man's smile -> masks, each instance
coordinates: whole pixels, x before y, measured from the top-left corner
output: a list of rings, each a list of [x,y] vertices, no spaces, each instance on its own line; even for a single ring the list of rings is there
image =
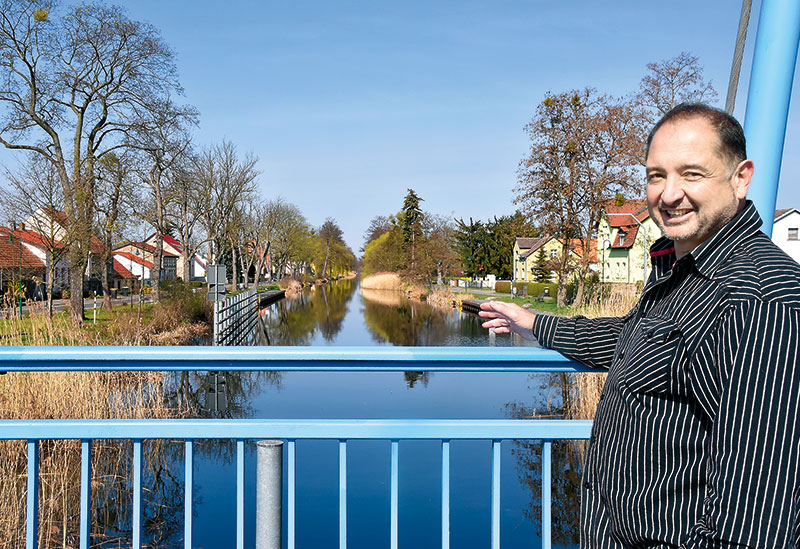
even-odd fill
[[[694,212],[694,210],[689,208],[673,209],[667,209],[661,208],[662,218],[665,223],[681,223],[687,221],[691,216]]]

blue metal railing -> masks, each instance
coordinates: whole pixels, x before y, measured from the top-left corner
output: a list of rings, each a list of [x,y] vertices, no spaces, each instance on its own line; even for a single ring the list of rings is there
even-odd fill
[[[246,440],[286,439],[288,548],[295,547],[295,441],[309,439],[339,440],[339,525],[340,547],[347,547],[346,490],[347,440],[391,440],[390,525],[391,548],[398,547],[398,486],[399,440],[439,440],[442,444],[442,548],[449,548],[450,490],[450,440],[492,440],[491,547],[500,547],[500,449],[502,440],[542,440],[542,542],[545,549],[551,547],[551,445],[554,440],[589,439],[592,421],[487,419],[483,420],[316,419],[290,420],[227,420],[177,419],[167,420],[0,420],[0,439],[28,440],[27,547],[36,547],[38,498],[38,444],[40,440],[81,439],[80,547],[89,548],[89,515],[91,491],[91,440],[96,439],[133,439],[133,548],[141,547],[142,440],[173,439],[185,440],[185,498],[184,547],[192,547],[193,447],[195,439],[227,439],[236,441],[237,485],[236,512],[237,547],[244,547],[244,445]],[[33,347],[0,349],[0,371],[206,370],[229,371],[395,371],[416,370],[459,372],[572,372],[589,370],[552,351],[532,348],[370,348],[355,347],[303,348],[130,348]]]

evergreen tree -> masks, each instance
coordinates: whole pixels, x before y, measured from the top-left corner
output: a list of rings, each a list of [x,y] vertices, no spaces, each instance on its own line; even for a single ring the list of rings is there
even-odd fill
[[[419,204],[424,200],[416,194],[414,190],[409,188],[407,194],[404,199],[401,217],[401,225],[403,236],[403,247],[409,257],[409,266],[411,271],[415,272],[415,253],[417,241],[421,234],[421,222],[423,218],[423,214]]]
[[[537,253],[536,260],[533,272],[534,279],[536,282],[545,283],[551,281],[551,272],[548,266],[548,260],[543,246],[541,247]]]

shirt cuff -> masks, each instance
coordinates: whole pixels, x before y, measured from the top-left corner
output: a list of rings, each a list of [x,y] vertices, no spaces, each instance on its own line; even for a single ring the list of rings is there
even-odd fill
[[[552,348],[557,327],[560,318],[561,317],[549,314],[541,314],[537,313],[534,322],[532,329],[533,334],[543,347]]]

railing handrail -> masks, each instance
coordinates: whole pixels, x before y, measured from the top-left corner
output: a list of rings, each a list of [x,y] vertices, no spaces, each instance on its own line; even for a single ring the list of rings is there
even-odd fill
[[[298,371],[399,371],[510,372],[596,372],[552,350],[529,347],[368,347],[364,346],[304,347],[87,347],[34,347],[0,347],[0,371]]]
[[[542,439],[547,440],[583,439],[589,438],[592,420],[528,419],[254,419],[225,420],[221,419],[137,419],[49,420],[0,420],[0,440],[89,439],[174,439],[192,438],[215,439],[256,439],[260,438],[350,440],[478,440]]]

